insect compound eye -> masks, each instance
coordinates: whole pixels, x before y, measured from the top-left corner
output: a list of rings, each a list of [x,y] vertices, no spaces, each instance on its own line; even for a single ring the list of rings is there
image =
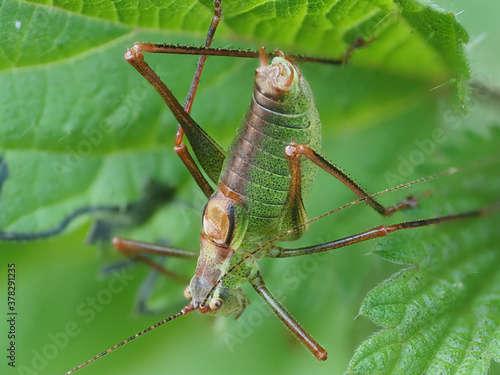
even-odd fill
[[[219,298],[212,298],[209,303],[209,306],[212,311],[216,311],[220,309],[222,306],[223,305],[223,301]]]
[[[187,299],[192,299],[193,297],[191,293],[190,287],[189,285],[185,288],[184,293],[184,297]]]

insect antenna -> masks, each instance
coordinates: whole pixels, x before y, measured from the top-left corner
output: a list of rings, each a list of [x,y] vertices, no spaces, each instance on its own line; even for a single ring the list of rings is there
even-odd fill
[[[63,375],[67,375],[71,374],[85,366],[109,353],[126,344],[140,336],[141,336],[155,329],[164,324],[177,318],[181,316],[186,315],[196,309],[191,302],[187,305],[177,313],[141,331],[117,344],[103,352],[97,355],[67,372]]]
[[[235,269],[252,256],[268,247],[275,242],[304,226],[364,201],[368,199],[417,184],[444,176],[449,176],[465,170],[500,162],[499,156],[479,160],[457,167],[452,167],[440,172],[435,173],[419,179],[390,188],[375,193],[355,200],[300,224],[279,235],[245,256],[238,262],[231,267],[218,281],[214,287],[208,293],[201,305],[204,306],[218,285]],[[475,210],[459,214],[452,215],[406,223],[402,223],[401,228],[408,224],[418,224],[416,226],[422,226],[423,221],[430,225],[469,217],[484,216],[500,211],[500,201],[491,205]],[[418,196],[410,197],[402,203],[410,202],[406,205],[410,205],[422,197],[430,195],[430,192],[426,192]],[[408,225],[405,227],[410,227],[413,225]]]

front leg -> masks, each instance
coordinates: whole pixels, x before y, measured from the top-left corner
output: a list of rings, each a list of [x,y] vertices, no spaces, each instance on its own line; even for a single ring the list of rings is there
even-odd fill
[[[262,298],[276,315],[286,326],[304,345],[318,360],[327,360],[327,353],[325,349],[310,336],[290,314],[284,307],[268,290],[261,276],[258,273],[250,282],[255,290]]]

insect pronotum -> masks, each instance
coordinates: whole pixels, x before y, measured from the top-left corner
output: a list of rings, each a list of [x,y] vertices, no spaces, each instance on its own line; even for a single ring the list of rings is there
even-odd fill
[[[267,288],[256,262],[264,257],[277,258],[301,256],[332,250],[371,239],[386,236],[393,232],[489,214],[499,209],[499,204],[459,214],[379,226],[351,236],[317,245],[291,249],[274,245],[276,239],[290,241],[298,239],[305,233],[308,220],[303,202],[309,195],[318,169],[324,170],[343,183],[360,198],[353,203],[365,202],[382,216],[387,216],[403,208],[415,206],[419,197],[410,197],[395,206],[387,207],[380,204],[373,194],[368,193],[338,167],[328,161],[319,154],[321,143],[321,126],[310,88],[295,60],[279,51],[269,64],[263,48],[259,51],[260,65],[256,70],[254,92],[249,111],[243,120],[227,153],[189,116],[200,77],[207,55],[226,55],[252,58],[256,53],[209,48],[221,15],[220,1],[215,1],[215,13],[203,48],[186,48],[137,42],[125,55],[125,59],[154,86],[179,122],[174,148],[208,199],[203,215],[200,254],[193,252],[118,238],[113,241],[115,248],[162,270],[140,253],[153,253],[176,257],[199,259],[194,276],[184,292],[189,302],[177,313],[138,333],[73,369],[69,374],[164,323],[197,310],[202,314],[240,317],[249,301],[240,286],[248,281],[257,293],[299,341],[319,360],[327,360],[327,352],[289,313]],[[171,92],[144,60],[142,52],[202,54],[184,107],[180,105]],[[204,176],[182,141],[185,132],[199,163],[215,187]],[[441,174],[454,174],[458,169],[449,169]],[[353,48],[364,44],[358,41]]]

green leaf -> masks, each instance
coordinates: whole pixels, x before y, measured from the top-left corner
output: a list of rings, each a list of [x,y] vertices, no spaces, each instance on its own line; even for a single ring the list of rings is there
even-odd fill
[[[497,338],[500,331],[500,276],[498,269],[500,260],[498,252],[491,241],[495,238],[491,227],[485,227],[483,223],[472,223],[471,228],[453,237],[447,235],[437,236],[431,240],[417,238],[409,251],[409,244],[402,241],[391,241],[381,247],[384,258],[400,261],[401,252],[418,266],[402,271],[369,293],[361,307],[361,314],[387,328],[365,342],[357,351],[350,365],[350,373],[418,374],[451,373],[486,373],[494,352],[498,350]]]
[[[152,286],[145,280],[144,266],[99,273],[105,262],[124,261],[108,252],[102,241],[114,234],[150,241],[165,241],[175,246],[197,249],[201,214],[206,201],[172,150],[176,122],[154,90],[122,59],[126,49],[138,41],[202,45],[213,10],[212,1],[2,1],[0,7],[0,228],[0,258],[3,264],[16,263],[19,317],[17,349],[18,372],[59,374],[178,310],[183,303],[182,291],[186,283],[160,279]],[[373,192],[497,153],[498,138],[497,70],[475,72],[476,84],[468,93],[464,86],[470,72],[462,50],[468,36],[452,15],[416,1],[223,1],[224,16],[214,45],[257,49],[260,45],[317,56],[340,57],[357,37],[376,40],[354,54],[350,65],[339,67],[304,64],[300,66],[312,86],[323,124],[323,153]],[[320,257],[278,261],[262,260],[262,273],[269,287],[303,325],[330,352],[327,363],[319,363],[287,333],[250,288],[245,290],[252,302],[239,321],[192,316],[181,318],[81,370],[93,373],[180,373],[188,364],[194,373],[216,366],[218,372],[335,374],[345,372],[355,348],[376,329],[366,318],[353,319],[366,292],[400,268],[376,257],[362,257],[376,244],[368,243]],[[226,149],[249,102],[257,61],[227,58],[209,58],[193,109],[193,118]],[[498,200],[497,165],[483,162],[454,176],[382,196],[384,203],[393,204],[407,195],[433,191],[415,212],[394,215],[393,222],[472,210]],[[491,289],[489,298],[455,296],[453,306],[477,306],[474,314],[466,312],[441,336],[448,340],[463,333],[464,341],[482,343],[476,347],[459,345],[451,362],[482,355],[465,363],[479,373],[500,355],[498,332],[486,319],[495,315],[480,306],[494,307],[494,269],[489,280],[475,282]],[[420,230],[423,234],[403,233],[392,243],[381,245],[379,253],[394,261],[419,263],[403,250],[426,254],[417,244],[457,237],[463,228],[471,226],[470,238],[484,226],[491,231],[480,236],[477,245],[481,259],[498,246],[497,215],[470,224],[458,223]],[[313,224],[299,246],[324,242],[389,222],[365,207],[355,207]],[[196,65],[195,56],[145,56],[182,103]],[[305,205],[311,218],[353,199],[352,192],[321,172],[312,196]],[[390,363],[403,348],[394,330],[401,325],[402,305],[376,319],[377,306],[370,305],[371,319],[391,329],[376,338],[388,343],[384,362]],[[131,314],[137,292],[162,313],[152,316]],[[170,259],[168,268],[190,277],[196,265]],[[467,118],[452,104],[454,96],[471,108]],[[437,317],[433,333],[443,331],[444,311]],[[488,54],[496,68],[495,44],[491,42]],[[100,243],[101,253],[85,244],[85,240]],[[436,257],[436,267],[447,267],[446,259]],[[167,193],[159,201],[155,192],[158,186]],[[471,252],[457,244],[458,254]],[[350,366],[362,357],[360,348]],[[425,269],[430,278],[438,271]],[[375,353],[371,346],[362,353]],[[412,355],[399,358],[412,362]]]
[[[432,228],[424,235],[420,234],[410,237],[398,234],[384,241],[375,248],[375,253],[392,262],[412,266],[399,272],[370,292],[362,303],[360,313],[385,329],[364,342],[357,350],[350,363],[348,373],[357,374],[373,373],[382,374],[454,374],[487,373],[492,359],[497,360],[498,338],[500,331],[500,304],[498,235],[497,231],[499,206],[498,195],[499,183],[488,179],[488,187],[484,188],[484,174],[479,175],[475,171],[467,170],[468,178],[457,181],[453,178],[446,190],[447,201],[434,203],[432,211],[444,214],[450,212],[463,212],[470,203],[480,207],[496,201],[496,205],[491,206],[498,214],[478,220],[473,220],[466,223],[442,224],[450,227],[450,231],[444,232],[439,228]],[[448,149],[448,155],[455,155],[454,159],[459,159],[458,154],[470,154],[479,148],[487,147],[481,138],[469,133],[466,143]],[[490,147],[498,146],[500,132],[492,130]],[[428,209],[424,207],[416,218],[432,216]],[[498,169],[497,158],[490,167],[494,175]],[[463,191],[471,189],[470,194],[464,196]],[[481,190],[481,196],[472,192]]]

